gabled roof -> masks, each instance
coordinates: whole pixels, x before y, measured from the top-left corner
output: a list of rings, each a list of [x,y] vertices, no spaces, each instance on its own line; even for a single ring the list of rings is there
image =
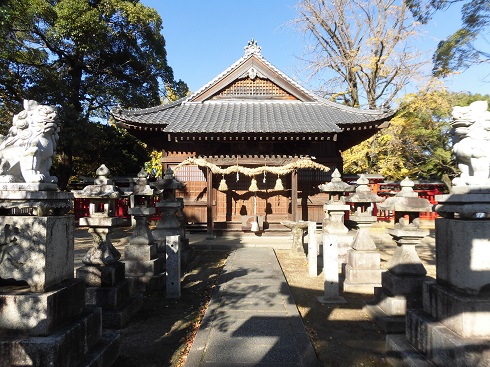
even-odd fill
[[[376,129],[393,116],[393,111],[362,110],[338,104],[322,98],[304,88],[275,67],[262,56],[260,48],[253,39],[246,47],[244,55],[232,65],[197,91],[189,96],[174,102],[156,107],[137,110],[114,109],[112,113],[120,127],[157,130],[169,133],[338,133],[343,132],[343,125],[360,126]]]

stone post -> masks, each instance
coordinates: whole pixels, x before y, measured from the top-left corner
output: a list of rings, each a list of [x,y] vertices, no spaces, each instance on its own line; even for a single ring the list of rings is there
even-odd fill
[[[318,250],[316,230],[316,222],[311,220],[308,224],[308,252],[307,256],[308,262],[308,268],[309,276],[316,277],[318,274]]]
[[[181,294],[181,255],[180,242],[181,244],[180,235],[174,236],[166,236],[166,267],[167,271],[166,292],[166,299],[176,298],[180,298]]]
[[[320,303],[346,303],[345,297],[340,296],[340,290],[338,266],[338,243],[336,235],[323,234],[323,262],[324,284],[324,295],[317,298]]]

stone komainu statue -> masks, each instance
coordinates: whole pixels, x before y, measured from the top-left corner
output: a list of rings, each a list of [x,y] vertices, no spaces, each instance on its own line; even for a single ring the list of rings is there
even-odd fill
[[[453,149],[458,167],[461,172],[460,176],[453,179],[454,186],[490,186],[490,111],[487,111],[489,104],[485,101],[472,102],[468,107],[454,107],[452,112],[453,120],[452,125],[455,139],[454,140]]]
[[[53,160],[58,139],[58,131],[59,131],[57,110],[53,107],[44,105],[39,105],[36,101],[28,100],[24,100],[24,110],[13,117],[13,124],[6,136],[0,135],[0,182],[52,183],[56,183],[58,179],[54,176],[50,176],[49,171],[52,165]]]

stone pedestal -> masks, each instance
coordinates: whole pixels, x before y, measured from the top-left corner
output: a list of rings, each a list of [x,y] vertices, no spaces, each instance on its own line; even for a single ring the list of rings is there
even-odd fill
[[[76,269],[76,277],[85,281],[87,285],[86,292],[86,304],[102,308],[102,324],[105,329],[119,329],[125,326],[129,322],[131,318],[142,306],[143,298],[142,294],[131,294],[131,289],[129,281],[125,279],[125,272],[124,263],[118,261],[111,264],[105,265],[86,265]]]
[[[457,189],[455,194],[438,197],[440,213],[448,217],[436,219],[436,258],[437,280],[423,283],[423,310],[408,310],[405,336],[387,336],[387,347],[390,362],[394,365],[405,365],[417,362],[438,366],[474,366],[481,367],[490,365],[490,297],[488,291],[490,287],[490,221],[480,214],[488,211],[490,200],[490,190],[483,191],[477,188],[469,193],[457,194]],[[454,212],[459,214],[459,218],[452,218]]]
[[[405,316],[408,309],[422,308],[422,286],[423,282],[430,279],[426,276],[426,271],[416,252],[415,248],[416,244],[420,243],[420,240],[429,234],[428,230],[423,230],[412,224],[405,226],[403,220],[394,228],[387,231],[394,239],[397,244],[397,247],[394,254],[387,264],[388,271],[382,273],[381,282],[383,288],[375,288],[375,299],[367,304],[364,309],[368,314],[385,332],[392,333],[401,333],[405,331]]]
[[[73,278],[74,262],[74,249],[73,216],[62,215],[68,207],[67,198],[73,199],[73,194],[54,191],[21,192],[20,188],[33,190],[47,187],[35,184],[4,184],[3,190],[10,188],[16,191],[9,193],[0,190],[0,208],[9,214],[0,218],[2,232],[1,237],[0,278],[0,366],[34,366],[38,367],[51,366],[111,366],[118,356],[120,343],[118,334],[111,331],[102,331],[101,309],[97,307],[86,307],[85,298],[85,282]]]
[[[130,282],[132,291],[143,293],[149,293],[159,290],[163,290],[165,286],[165,260],[157,255],[157,246],[152,234],[148,226],[147,217],[155,213],[155,208],[145,207],[134,207],[129,209],[129,214],[135,218],[135,226],[128,245],[125,245],[125,255],[126,277]]]
[[[305,256],[303,237],[304,239],[304,232],[308,227],[308,222],[302,221],[294,222],[296,221],[282,221],[281,224],[285,226],[290,229],[291,229],[292,239],[291,254],[301,256]]]
[[[64,280],[73,278],[74,245],[73,224],[73,216],[51,216],[47,217],[27,216],[1,216],[0,221],[0,235],[4,243],[1,244],[0,267],[0,278],[5,279],[13,278],[18,281],[25,281],[33,292],[43,292]]]
[[[374,289],[381,286],[381,275],[382,271],[380,267],[380,254],[374,242],[370,236],[368,230],[364,228],[360,228],[357,233],[353,243],[352,249],[347,252],[347,263],[344,268],[345,279],[343,285],[344,292],[360,293],[369,294],[374,294]]]
[[[461,367],[465,366],[484,367],[490,366],[490,197],[489,158],[490,148],[487,138],[488,114],[486,102],[478,101],[467,107],[455,107],[453,111],[453,126],[459,138],[453,149],[462,175],[454,179],[451,195],[436,195],[436,210],[443,218],[436,219],[436,281],[426,282],[423,286],[423,310],[408,311],[406,336],[387,336],[388,359],[394,365],[452,366]]]

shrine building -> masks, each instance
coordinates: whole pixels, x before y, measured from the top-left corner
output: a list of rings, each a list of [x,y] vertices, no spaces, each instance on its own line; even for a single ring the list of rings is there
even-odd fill
[[[255,232],[266,235],[286,229],[279,222],[286,220],[314,220],[321,223],[324,217],[323,206],[327,196],[319,192],[318,185],[327,181],[335,168],[342,172],[341,152],[356,145],[375,134],[379,129],[387,127],[394,111],[363,110],[346,106],[329,101],[304,88],[275,67],[262,56],[260,47],[252,40],[247,45],[243,56],[232,65],[196,92],[177,101],[146,109],[114,109],[112,113],[118,125],[154,148],[162,151],[162,163],[164,170],[169,167],[175,170],[176,178],[186,183],[186,189],[179,194],[184,200],[184,213],[189,224],[206,226],[209,234],[235,230],[241,233]]]

